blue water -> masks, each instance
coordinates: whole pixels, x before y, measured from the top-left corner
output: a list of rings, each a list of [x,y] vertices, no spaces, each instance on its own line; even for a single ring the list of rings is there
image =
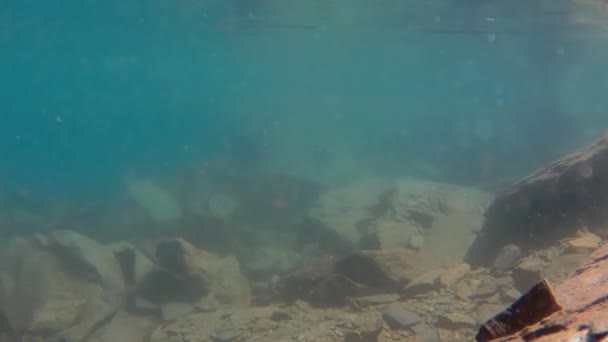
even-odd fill
[[[602,26],[574,23],[565,11],[587,14],[594,11],[557,2],[553,13],[537,12],[533,5],[515,2],[510,6],[484,7],[474,2],[423,4],[395,1],[371,2],[312,1],[304,5],[279,1],[39,1],[0,1],[0,184],[9,195],[25,190],[35,196],[106,196],[122,189],[125,176],[166,177],[202,160],[245,159],[233,166],[246,173],[257,166],[254,156],[262,150],[271,156],[267,169],[326,180],[373,175],[396,177],[410,174],[453,182],[471,184],[517,176],[600,134],[608,123],[607,104],[599,90],[608,86],[608,77],[601,73],[607,56]],[[310,156],[317,145],[328,150],[336,168],[335,177],[312,170]],[[558,85],[562,71],[572,77],[564,87]],[[482,175],[484,159],[493,165],[490,175]]]

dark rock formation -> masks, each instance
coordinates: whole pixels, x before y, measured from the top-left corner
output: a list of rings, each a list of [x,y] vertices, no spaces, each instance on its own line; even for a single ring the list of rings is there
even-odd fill
[[[545,247],[556,241],[572,235],[584,225],[599,236],[606,237],[605,227],[608,222],[608,213],[605,209],[608,205],[608,138],[604,138],[589,146],[559,160],[517,182],[497,196],[485,214],[486,220],[482,229],[467,254],[466,261],[474,266],[489,266],[504,245],[513,244],[519,246],[525,251]]]

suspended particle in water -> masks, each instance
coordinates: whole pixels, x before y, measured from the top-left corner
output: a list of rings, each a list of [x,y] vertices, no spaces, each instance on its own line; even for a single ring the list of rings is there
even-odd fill
[[[30,196],[31,194],[31,190],[29,188],[25,187],[20,187],[17,192],[19,197],[25,198]]]
[[[566,55],[565,54],[565,48],[561,46],[556,49],[556,54],[560,56]]]
[[[55,122],[59,124],[63,123],[63,117],[61,115],[57,115],[55,118]]]
[[[492,33],[488,34],[487,38],[490,43],[494,42],[496,39],[496,35]]]
[[[495,94],[497,95],[501,95],[505,93],[505,89],[504,86],[499,84],[495,86]]]
[[[441,21],[441,16],[438,15],[434,17],[434,22],[436,23],[440,23]]]
[[[279,198],[275,198],[272,202],[272,207],[275,209],[283,209],[287,207],[288,205],[287,201],[283,198],[281,197],[277,197]]]

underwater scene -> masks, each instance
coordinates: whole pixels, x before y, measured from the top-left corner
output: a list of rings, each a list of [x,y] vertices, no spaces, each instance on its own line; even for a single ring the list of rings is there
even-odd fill
[[[603,341],[608,331],[608,203],[608,3],[604,0],[374,0],[63,0],[0,0],[0,342],[26,341],[177,342],[200,341],[302,342]]]

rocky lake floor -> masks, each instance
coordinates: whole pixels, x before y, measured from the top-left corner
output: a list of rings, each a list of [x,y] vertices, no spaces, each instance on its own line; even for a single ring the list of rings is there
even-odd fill
[[[228,185],[195,199],[197,186],[145,181],[131,186],[125,196],[102,208],[56,209],[53,214],[10,216],[5,225],[46,227],[10,233],[0,240],[0,341],[184,341],[349,341],[473,341],[480,326],[510,305],[543,278],[557,284],[568,277],[600,244],[602,239],[581,225],[572,235],[535,251],[506,243],[487,267],[465,263],[465,255],[482,228],[484,213],[494,196],[478,189],[409,179],[392,181],[366,180],[328,189],[285,178],[261,179],[236,186]],[[101,224],[112,227],[101,234]],[[93,216],[98,226],[87,225]]]

